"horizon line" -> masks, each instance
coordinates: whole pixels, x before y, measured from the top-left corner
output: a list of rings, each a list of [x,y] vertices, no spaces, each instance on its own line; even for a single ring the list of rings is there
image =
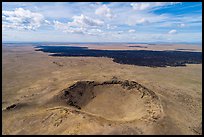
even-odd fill
[[[177,43],[181,44],[179,43],[192,44],[202,44],[202,40],[201,42],[166,42],[162,41],[154,42],[69,42],[61,41],[63,42],[53,41],[2,41],[2,44],[11,43],[129,43],[144,44],[150,44],[155,43],[153,44],[164,43],[171,43],[175,44]]]

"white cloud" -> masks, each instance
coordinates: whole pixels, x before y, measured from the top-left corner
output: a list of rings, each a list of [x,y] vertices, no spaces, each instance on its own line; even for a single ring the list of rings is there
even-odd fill
[[[74,33],[83,34],[87,31],[86,30],[85,28],[68,28],[65,30],[63,31],[69,33]]]
[[[92,32],[96,32],[101,33],[103,31],[99,29],[91,29]]]
[[[129,33],[132,33],[137,32],[133,29],[128,30]]]
[[[172,30],[171,30],[167,33],[170,34],[176,34],[177,32],[178,31],[174,29]]]
[[[153,8],[158,7],[164,6],[177,4],[181,2],[136,2],[138,3],[133,3],[129,4],[133,7],[134,10],[148,10]]]
[[[107,18],[112,18],[113,16],[111,12],[110,7],[109,9],[106,5],[102,5],[102,6],[97,9],[96,8],[95,14],[102,16],[109,17]]]
[[[117,28],[117,26],[114,26],[113,24],[113,26],[109,24],[107,24],[107,29],[108,29],[112,30]]]
[[[98,29],[92,29],[88,30],[87,34],[92,35],[98,35],[102,34],[102,30]]]
[[[144,10],[149,8],[150,7],[150,3],[131,3],[130,5],[132,6],[134,10]]]
[[[49,24],[50,22],[46,20],[45,20],[43,15],[39,13],[35,13],[28,10],[24,10],[23,8],[17,8],[13,11],[2,11],[2,28],[5,29],[10,29],[27,30],[35,30],[41,26],[41,25],[45,23],[45,24]]]
[[[140,24],[149,23],[149,21],[147,19],[143,18],[142,18],[138,20],[137,19],[136,24]]]
[[[67,27],[65,23],[62,23],[58,21],[53,21],[55,28],[61,30],[65,30]]]
[[[148,16],[146,17],[142,17],[138,16],[138,17],[133,16],[129,16],[126,21],[126,23],[130,26],[141,24],[146,24],[150,23],[150,21],[152,22],[158,19],[154,18],[156,19],[151,19],[151,16],[149,19]],[[146,19],[147,17],[148,19]]]
[[[184,23],[182,23],[177,26],[182,28],[186,26]]]
[[[101,26],[105,23],[104,22],[96,19],[93,19],[89,17],[85,16],[82,14],[79,16],[73,16],[73,22],[68,23],[72,26],[72,25],[75,26],[79,26],[83,27],[90,26]]]
[[[100,27],[105,23],[99,20],[93,19],[89,17],[82,15],[79,16],[73,16],[73,21],[71,22],[64,23],[57,21],[52,22],[54,23],[54,27],[58,30],[60,30],[64,32],[71,33],[85,34],[96,35],[98,33],[102,32],[101,30],[96,27]]]
[[[60,30],[67,33],[73,33],[84,34],[86,31],[86,29],[82,27],[73,27],[68,24],[70,23],[62,23],[58,21],[54,21],[54,27],[58,30]]]

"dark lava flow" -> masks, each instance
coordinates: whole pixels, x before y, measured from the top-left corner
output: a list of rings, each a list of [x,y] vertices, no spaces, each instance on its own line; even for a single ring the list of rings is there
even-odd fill
[[[108,50],[100,50],[88,49],[87,47],[83,47],[63,46],[37,46],[34,48],[39,48],[35,50],[37,51],[41,51],[49,53],[55,53],[49,56],[65,56],[80,57],[78,56],[87,57],[104,57],[113,58],[113,61],[117,63],[124,64],[137,65],[141,66],[156,67],[177,66],[186,66],[186,64],[201,64],[202,62],[202,52],[195,52],[175,51],[157,51],[137,50]]]

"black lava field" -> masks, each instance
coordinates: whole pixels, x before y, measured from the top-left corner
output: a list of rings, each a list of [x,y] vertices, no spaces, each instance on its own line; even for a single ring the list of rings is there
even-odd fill
[[[36,51],[41,51],[49,53],[54,53],[49,56],[57,56],[86,57],[104,57],[113,58],[113,61],[117,63],[124,64],[153,67],[180,66],[186,66],[186,64],[201,64],[202,62],[202,52],[195,52],[175,51],[158,51],[138,50],[99,50],[89,49],[86,47],[63,46],[37,46],[34,48],[37,48]]]

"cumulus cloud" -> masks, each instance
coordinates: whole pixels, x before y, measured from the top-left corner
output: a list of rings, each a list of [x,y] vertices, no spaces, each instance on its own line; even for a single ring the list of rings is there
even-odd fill
[[[69,22],[70,25],[76,26],[80,26],[84,27],[89,26],[101,26],[105,23],[104,22],[96,19],[93,19],[89,17],[85,16],[82,14],[79,16],[73,16],[73,22]]]
[[[54,22],[54,28],[55,26],[56,30],[60,30],[67,33],[77,33],[84,34],[86,31],[86,29],[82,27],[74,27],[69,25],[71,24],[67,23],[62,23],[58,21],[54,21],[53,24]]]
[[[101,30],[96,27],[100,27],[105,23],[99,20],[93,19],[83,15],[79,15],[81,16],[73,16],[73,21],[65,23],[64,23],[57,21],[52,22],[54,23],[54,27],[58,30],[60,30],[64,32],[70,33],[87,34],[94,35],[98,33],[103,32]]]
[[[132,33],[137,32],[133,29],[128,30],[129,33]]]
[[[130,4],[134,10],[145,10],[152,9],[152,8],[164,6],[177,4],[181,2],[138,2],[136,3],[132,3]]]
[[[170,34],[176,34],[177,32],[178,31],[174,29],[172,30],[171,30],[167,33]]]
[[[44,16],[42,14],[29,11],[22,8],[17,8],[13,11],[2,11],[2,28],[5,29],[10,29],[27,30],[35,30],[41,26],[43,24],[49,24],[50,22],[44,19]]]
[[[109,9],[106,5],[102,5],[102,6],[97,9],[96,8],[95,14],[102,16],[109,17],[107,18],[112,18],[113,16],[111,12],[110,7]]]

